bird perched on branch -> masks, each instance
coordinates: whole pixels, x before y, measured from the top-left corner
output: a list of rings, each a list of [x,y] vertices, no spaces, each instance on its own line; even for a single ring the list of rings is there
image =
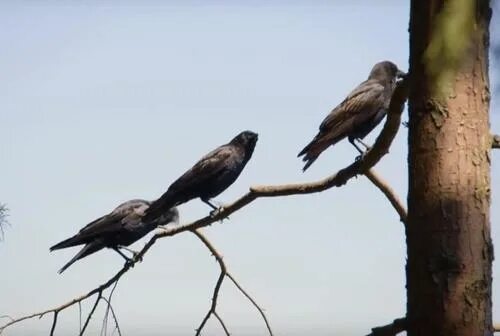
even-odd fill
[[[349,94],[345,100],[332,110],[320,125],[318,134],[314,138],[298,155],[298,157],[303,156],[302,160],[306,163],[302,171],[307,170],[310,165],[315,161],[322,152],[332,145],[347,137],[349,141],[358,151],[363,152],[356,144],[355,139],[365,147],[370,148],[361,141],[361,140],[377,126],[386,115],[395,86],[397,78],[403,78],[406,74],[398,69],[396,65],[389,61],[383,61],[374,65],[367,79],[359,85]]]
[[[177,223],[179,219],[179,215],[178,210],[174,207],[166,210],[159,216],[155,220],[146,222],[143,217],[151,202],[138,199],[134,199],[126,202],[120,205],[110,213],[93,221],[81,229],[76,235],[57,244],[51,247],[50,251],[86,244],[75,257],[62,267],[59,271],[60,274],[75,262],[106,247],[113,249],[129,262],[131,259],[124,255],[120,249],[126,249],[125,247],[135,242],[160,225],[165,225],[171,223]]]
[[[162,214],[165,210],[196,198],[199,198],[217,212],[218,208],[210,202],[210,199],[218,195],[234,183],[250,159],[252,155],[258,139],[258,134],[251,131],[243,131],[235,137],[228,143],[217,148],[200,159],[195,165],[169,186],[168,190],[146,210],[145,220],[153,219]]]

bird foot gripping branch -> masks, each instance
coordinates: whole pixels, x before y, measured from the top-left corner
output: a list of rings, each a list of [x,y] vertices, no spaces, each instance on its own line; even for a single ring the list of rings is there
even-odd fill
[[[131,253],[132,257],[133,258],[130,258],[126,259],[126,264],[131,264],[128,266],[133,267],[135,263],[144,261],[143,260],[143,259],[139,252],[128,248],[124,246],[120,246],[117,248],[122,249],[123,249]]]
[[[210,212],[209,214],[211,218],[214,218],[220,216],[224,213],[225,209],[225,207],[223,206],[219,206],[219,207],[211,211]],[[220,223],[221,222],[225,219],[229,220],[230,219],[229,216],[224,217],[223,215],[220,219]]]
[[[133,261],[136,262],[141,262],[143,261],[143,257],[140,255],[139,254],[137,251],[133,256]]]
[[[133,252],[132,254],[132,258],[127,258],[125,261],[124,267],[127,268],[133,268],[137,262],[138,263],[139,263],[143,261],[143,257],[138,253],[140,252]]]

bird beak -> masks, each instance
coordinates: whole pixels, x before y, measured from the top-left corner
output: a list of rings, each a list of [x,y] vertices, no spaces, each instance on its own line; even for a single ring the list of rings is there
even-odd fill
[[[400,70],[398,70],[396,76],[398,79],[402,79],[406,78],[407,74],[404,72]]]

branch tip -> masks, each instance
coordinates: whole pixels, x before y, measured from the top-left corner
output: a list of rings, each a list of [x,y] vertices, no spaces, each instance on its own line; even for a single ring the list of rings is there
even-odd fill
[[[368,335],[366,336],[394,336],[406,330],[407,330],[407,320],[404,316],[403,318],[399,318],[394,320],[393,322],[389,324],[384,326],[376,327],[372,328],[372,332]]]

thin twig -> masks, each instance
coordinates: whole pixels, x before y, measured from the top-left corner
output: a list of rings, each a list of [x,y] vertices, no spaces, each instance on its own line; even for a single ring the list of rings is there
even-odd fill
[[[198,230],[194,230],[193,232],[204,244],[209,250],[214,257],[215,257],[221,268],[221,273],[218,280],[214,290],[214,295],[212,299],[212,304],[211,308],[205,317],[197,331],[201,332],[201,330],[211,314],[216,315],[216,309],[217,299],[220,287],[222,283],[224,276],[227,276],[244,296],[255,306],[260,313],[264,321],[269,332],[270,336],[274,336],[268,320],[263,310],[259,306],[253,298],[246,292],[227,269],[222,257],[215,247],[211,243],[208,239],[202,232]],[[226,329],[223,323],[222,324],[224,329]]]
[[[366,336],[394,336],[406,330],[407,330],[407,319],[403,317],[404,318],[400,318],[396,319],[390,324],[383,326],[372,328],[372,332],[368,335]]]
[[[80,333],[80,336],[82,336],[84,333],[89,323],[92,316],[96,309],[99,302],[102,297],[102,292],[99,292],[96,300],[93,307],[89,313],[86,320]]]
[[[82,313],[81,306],[81,302],[82,301],[78,302],[79,312],[79,333],[81,333],[82,327]]]
[[[119,281],[119,278],[115,283],[111,291],[107,301],[108,303],[108,307],[110,308],[115,322],[116,328],[117,329],[120,336],[121,336],[121,331],[119,326],[118,321],[114,312],[114,310],[111,304],[112,297],[117,286]]]
[[[217,305],[217,301],[220,289],[227,271],[227,269],[222,257],[213,246],[209,241],[202,233],[197,230],[191,231],[202,241],[216,259],[219,264],[220,268],[220,274],[216,283],[213,293],[212,298],[212,302],[209,310],[196,330],[196,336],[199,336],[206,323],[212,314],[216,315],[215,310]],[[223,322],[221,323],[225,331],[227,330]],[[219,316],[218,318],[221,322],[222,321]]]
[[[109,311],[113,309],[111,304],[111,300],[114,292],[117,286],[119,280],[118,280],[114,283],[107,300],[105,297],[101,298],[106,302],[108,303],[104,316],[100,335],[106,335],[107,333],[107,324],[109,316]],[[113,311],[112,310],[112,314],[113,316],[115,321],[116,327],[118,329],[120,336],[121,334],[116,317]]]
[[[264,311],[256,302],[241,286],[235,279],[230,272],[226,272],[226,275],[233,283],[239,290],[256,308],[259,312],[263,319],[269,332],[270,336],[274,336],[269,322],[264,312]]]
[[[387,198],[399,215],[401,222],[406,226],[407,218],[407,211],[405,207],[398,197],[393,189],[372,169],[368,169],[364,174]]]
[[[102,297],[102,292],[113,284],[120,279],[122,275],[126,273],[132,266],[134,264],[126,263],[124,267],[111,278],[106,282],[95,288],[85,294],[73,299],[72,300],[54,308],[48,309],[44,311],[20,317],[20,318],[13,319],[9,322],[1,326],[0,327],[0,335],[8,327],[19,322],[36,317],[42,318],[45,315],[49,313],[59,312],[75,304],[80,303],[96,294]],[[83,330],[81,330],[79,335],[83,335]]]
[[[53,317],[53,321],[52,326],[50,332],[50,336],[53,336],[54,334],[54,333],[56,326],[57,322],[58,312],[54,312]]]
[[[115,322],[115,328],[120,336],[122,335],[121,333],[121,329],[120,329],[117,317],[112,306],[110,301],[104,297],[102,297],[102,301],[103,299],[108,305],[109,309],[111,312],[113,319]]]
[[[107,307],[106,305],[106,310],[103,319],[100,334],[100,336],[106,336],[107,332],[107,324],[109,316],[109,310],[110,312],[109,305],[109,301],[107,301],[108,303]],[[104,296],[103,299],[105,299]]]
[[[226,335],[226,336],[230,336],[230,334],[222,318],[220,317],[216,311],[214,311],[213,314],[218,320],[220,323]]]

